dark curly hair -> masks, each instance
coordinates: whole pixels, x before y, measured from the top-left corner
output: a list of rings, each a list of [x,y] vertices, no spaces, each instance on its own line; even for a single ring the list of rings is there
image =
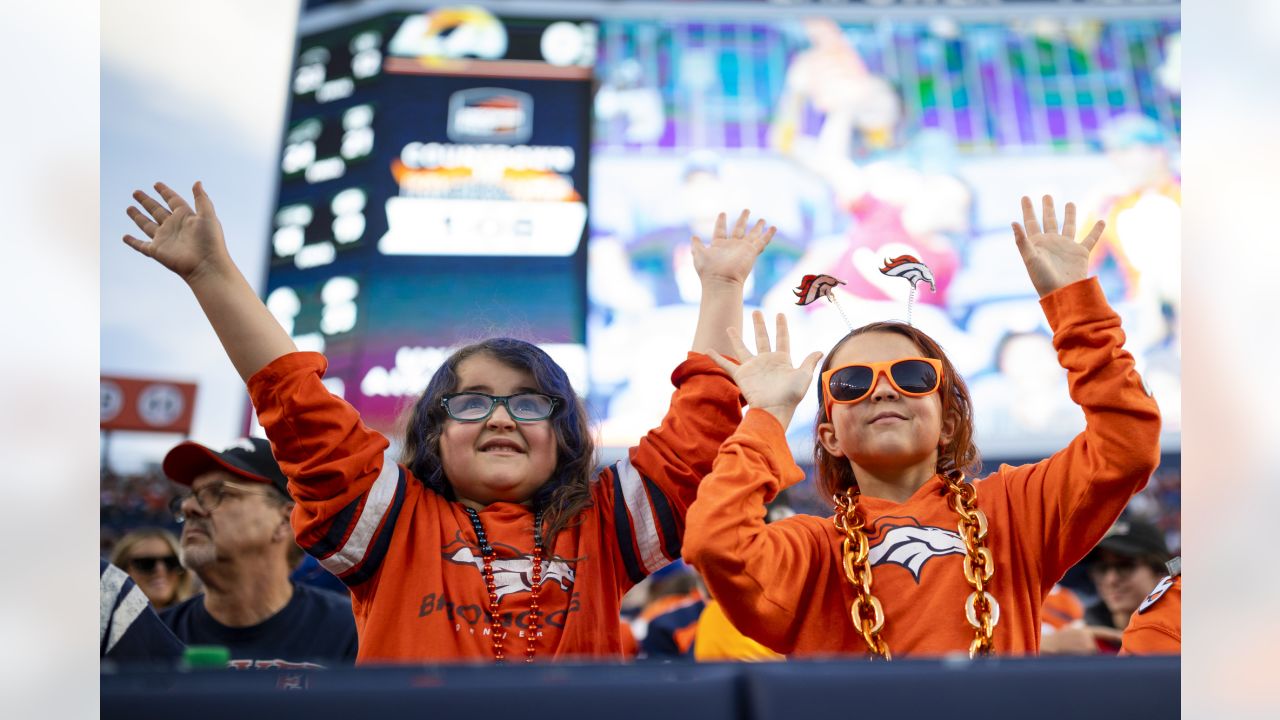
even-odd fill
[[[913,326],[898,321],[882,321],[868,324],[851,331],[828,352],[818,373],[818,377],[831,367],[832,359],[841,346],[854,337],[879,332],[899,334],[912,341],[919,349],[922,356],[941,360],[943,367],[943,376],[939,392],[942,402],[942,415],[944,426],[949,422],[952,428],[950,439],[939,449],[936,471],[941,474],[960,472],[970,476],[979,472],[981,464],[978,451],[972,440],[973,432],[973,407],[967,387],[938,343],[926,334]],[[818,397],[818,412],[815,424],[814,460],[817,473],[817,486],[827,499],[855,485],[857,481],[848,459],[829,454],[819,439],[818,427],[829,421],[826,413],[822,387],[820,382],[817,387]]]
[[[530,342],[499,336],[468,345],[453,353],[435,373],[423,393],[414,404],[406,422],[401,462],[430,489],[453,501],[457,497],[443,469],[440,452],[440,439],[447,416],[441,402],[444,395],[457,390],[457,368],[462,361],[477,355],[486,355],[513,368],[529,372],[534,378],[538,391],[559,398],[560,402],[550,420],[557,442],[557,463],[550,478],[533,496],[533,506],[544,511],[547,547],[553,547],[556,534],[590,503],[590,485],[595,464],[594,445],[585,408],[575,393],[565,372],[546,352]]]

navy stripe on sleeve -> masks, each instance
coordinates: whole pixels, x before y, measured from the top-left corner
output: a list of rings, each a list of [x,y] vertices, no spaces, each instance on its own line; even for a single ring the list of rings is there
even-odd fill
[[[371,544],[363,562],[349,573],[338,577],[349,587],[353,587],[370,579],[377,571],[386,555],[397,520],[404,503],[406,491],[405,469],[400,466],[394,498],[376,538]]]
[[[643,580],[647,574],[640,563],[634,544],[634,535],[627,508],[616,462],[611,468],[613,487],[614,520],[619,550],[629,577],[634,584]]]
[[[318,559],[322,559],[328,556],[340,548],[350,528],[359,506],[365,495],[361,495],[354,499],[338,513],[334,517],[325,535],[314,544],[304,548],[308,554]]]
[[[654,514],[657,520],[660,533],[662,537],[664,554],[673,561],[681,557],[681,538],[678,532],[675,516],[666,496],[661,491],[657,484],[648,478],[642,476],[648,494],[654,509]]]

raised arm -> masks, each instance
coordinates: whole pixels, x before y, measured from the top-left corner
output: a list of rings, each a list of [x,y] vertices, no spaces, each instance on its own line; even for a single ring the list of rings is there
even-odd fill
[[[703,289],[697,326],[690,357],[673,371],[672,381],[676,388],[668,410],[659,426],[648,432],[608,474],[610,481],[596,485],[599,496],[598,511],[606,514],[617,533],[619,555],[627,573],[619,578],[626,587],[680,556],[680,547],[685,529],[685,514],[697,495],[699,484],[709,471],[721,445],[740,423],[741,415],[738,387],[709,359],[738,356],[725,330],[741,335],[743,285],[757,257],[775,233],[760,220],[748,231],[749,212],[743,211],[730,234],[724,213],[719,216],[710,245],[692,237],[693,258]]]
[[[299,545],[355,590],[376,573],[406,494],[414,491],[388,449],[387,439],[364,426],[354,408],[328,391],[321,381],[326,365],[319,353],[296,353],[296,347],[230,259],[213,205],[199,182],[193,187],[194,209],[166,185],[156,183],[164,205],[140,190],[133,195],[146,212],[130,206],[128,214],[151,241],[125,236],[125,243],[179,275],[191,288],[246,386],[279,464],[289,480],[289,494],[296,502],[291,520]]]
[[[710,244],[706,244],[697,236],[692,237],[691,248],[694,265],[701,281],[702,289],[698,321],[691,351],[706,354],[712,350],[733,357],[733,348],[725,331],[733,327],[740,335],[742,324],[743,288],[757,258],[774,236],[777,228],[770,226],[766,229],[764,220],[759,220],[748,230],[749,210],[743,210],[736,222],[731,234],[726,230],[727,220],[725,213],[719,214]]]
[[[193,186],[194,209],[177,193],[161,182],[154,185],[163,203],[139,190],[133,196],[143,209],[130,206],[126,213],[150,240],[142,240],[132,235],[124,235],[124,242],[136,251],[153,259],[183,279],[191,289],[234,366],[245,381],[276,358],[297,350],[292,340],[267,309],[231,259],[212,202],[200,182]]]
[[[1003,470],[1021,542],[1043,559],[1042,585],[1046,592],[1070,566],[1079,561],[1102,537],[1135,493],[1144,487],[1159,461],[1160,414],[1135,368],[1134,358],[1123,346],[1125,337],[1117,313],[1109,306],[1096,279],[1086,279],[1089,251],[1097,242],[1105,225],[1098,221],[1080,243],[1075,242],[1074,206],[1067,204],[1062,229],[1058,229],[1051,197],[1043,200],[1043,228],[1037,221],[1030,198],[1022,198],[1024,225],[1013,225],[1015,240],[1054,334],[1053,341],[1062,367],[1067,370],[1070,395],[1084,413],[1087,427],[1065,448],[1039,463]]]
[[[754,313],[757,354],[753,356],[735,332],[731,341],[743,362],[738,366],[716,353],[711,356],[732,376],[751,407],[735,433],[722,445],[714,466],[699,488],[697,499],[689,509],[683,557],[696,567],[733,624],[745,634],[779,652],[790,652],[804,615],[805,598],[815,596],[825,562],[824,539],[813,518],[796,517],[766,526],[765,506],[780,490],[803,480],[803,473],[794,462],[784,434],[786,427],[811,380],[822,353],[812,352],[796,368],[791,365],[786,321],[780,314],[777,321],[777,351],[771,351],[762,313]]]

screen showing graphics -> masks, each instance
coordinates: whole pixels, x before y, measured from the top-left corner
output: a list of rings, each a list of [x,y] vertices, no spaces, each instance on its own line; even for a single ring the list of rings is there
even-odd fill
[[[670,370],[683,359],[695,325],[699,286],[689,255],[690,235],[710,236],[717,212],[747,209],[778,227],[778,234],[758,262],[745,295],[749,307],[788,315],[794,356],[831,348],[849,329],[837,308],[825,300],[797,308],[793,291],[805,274],[828,273],[846,282],[835,291],[852,324],[907,317],[908,282],[880,274],[886,260],[911,254],[930,265],[937,290],[922,284],[911,321],[939,340],[968,382],[974,398],[978,445],[991,457],[1029,457],[1058,449],[1083,426],[1083,415],[1070,399],[1044,316],[1015,248],[1008,225],[1019,217],[1019,196],[1047,194],[1077,203],[1082,228],[1105,218],[1109,229],[1094,254],[1094,271],[1123,320],[1131,353],[1162,407],[1166,432],[1179,431],[1180,216],[1178,23],[1174,20],[1101,20],[971,23],[946,20],[841,24],[813,17],[777,21],[610,19],[600,26],[599,87],[594,97],[588,324],[592,408],[600,419],[605,445],[627,445],[652,426],[668,402]],[[811,391],[789,433],[798,458],[811,457],[816,392]]]
[[[1059,448],[1084,425],[1068,394],[1041,308],[1008,230],[1022,193],[1075,201],[1082,227],[1102,218],[1109,228],[1094,253],[1092,270],[1123,319],[1128,348],[1163,410],[1166,450],[1177,450],[1180,427],[1180,32],[1176,14],[1145,19],[1083,16],[1069,20],[961,21],[886,14],[868,22],[837,22],[812,14],[763,11],[749,19],[730,17],[708,2],[705,16],[629,17],[622,3],[606,18],[506,17],[472,6],[391,13],[331,25],[300,37],[281,152],[278,201],[271,222],[269,304],[303,346],[327,353],[331,387],[353,403],[372,426],[387,431],[452,348],[503,333],[539,342],[564,366],[587,401],[606,449],[626,448],[660,420],[670,396],[669,373],[686,355],[695,325],[700,286],[689,255],[690,236],[709,236],[717,213],[748,209],[780,229],[747,283],[746,308],[787,314],[796,353],[829,349],[848,329],[838,308],[824,300],[798,308],[793,291],[805,274],[830,274],[845,282],[834,291],[851,323],[907,318],[908,282],[879,272],[887,260],[912,254],[932,269],[934,289],[922,284],[910,320],[942,343],[974,395],[977,443],[988,457],[1036,457]],[[810,391],[789,433],[798,458],[810,454],[817,392]]]
[[[585,347],[588,177],[592,64],[596,56],[596,24],[573,19],[499,18],[482,9],[441,7],[424,12],[386,14],[300,37],[292,85],[292,102],[281,151],[278,199],[272,219],[267,305],[303,349],[323,351],[329,363],[325,384],[358,408],[367,424],[391,435],[401,411],[421,390],[449,352],[467,342],[502,333],[538,342],[560,362],[581,392],[588,391]]]

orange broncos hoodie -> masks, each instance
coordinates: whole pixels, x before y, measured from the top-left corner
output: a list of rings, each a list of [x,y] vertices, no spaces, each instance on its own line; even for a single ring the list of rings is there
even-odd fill
[[[320,383],[327,364],[322,354],[299,352],[278,358],[249,379],[249,392],[296,503],[291,520],[299,544],[348,585],[359,638],[358,663],[492,658],[488,601],[478,543],[464,507],[429,489],[391,456],[386,438],[364,426],[354,408],[332,394]],[[560,534],[543,563],[539,599],[543,630],[536,640],[536,659],[622,658],[619,599],[633,585],[680,555],[686,512],[723,439],[738,425],[741,415],[738,390],[726,374],[704,355],[693,353],[671,375],[676,389],[666,418],[620,461],[601,472],[592,485],[591,502]],[[526,506],[497,502],[478,513],[497,556],[493,564],[508,659],[523,660],[532,584],[533,514]]]
[[[975,483],[978,505],[991,521],[986,543],[995,557],[995,573],[988,586],[1001,608],[993,639],[999,654],[1035,654],[1039,647],[1042,602],[1057,581],[1096,544],[1158,465],[1160,420],[1155,401],[1147,394],[1129,353],[1124,350],[1119,318],[1107,303],[1096,280],[1089,279],[1062,288],[1041,299],[1072,397],[1083,408],[1087,428],[1065,448],[1039,463],[1017,467],[1005,466]],[[768,412],[752,409],[723,446],[689,513],[683,557],[697,568],[734,627],[773,650],[794,657],[867,653],[866,644],[849,616],[854,594],[842,568],[841,537],[830,517],[796,516],[765,525],[765,505],[782,489],[800,482],[804,474],[792,459],[782,426]],[[963,575],[965,548],[957,529],[959,516],[948,506],[944,482],[937,475],[901,504],[862,495],[859,502],[871,547],[872,592],[882,603],[886,619],[881,635],[895,656],[967,652],[974,635],[963,606],[972,589]]]

